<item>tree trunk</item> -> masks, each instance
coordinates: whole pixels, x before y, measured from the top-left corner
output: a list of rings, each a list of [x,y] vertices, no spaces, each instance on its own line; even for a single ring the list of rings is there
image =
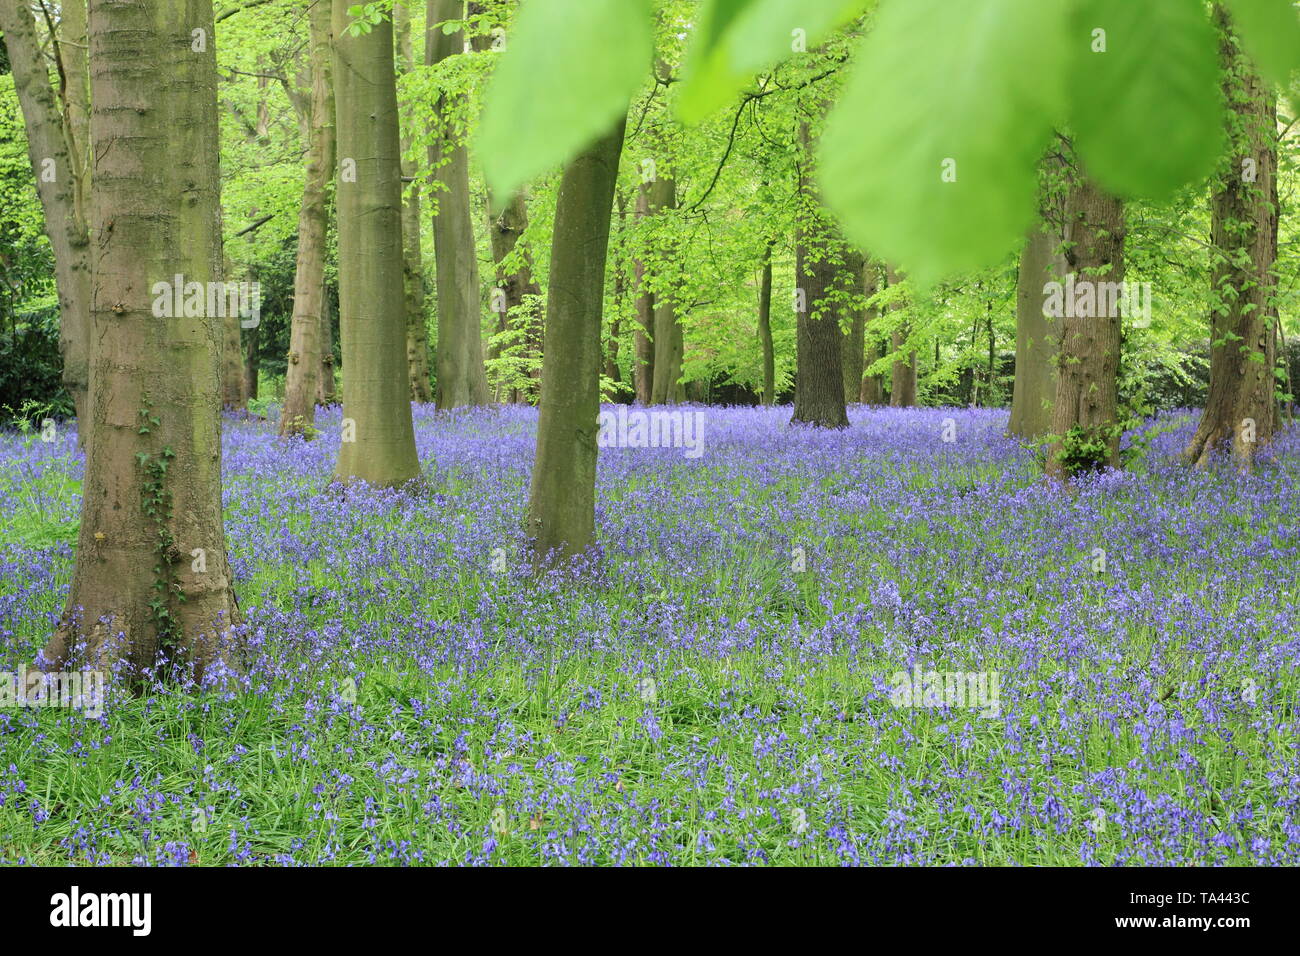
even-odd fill
[[[92,396],[93,439],[87,454],[78,545],[70,590],[61,625],[42,655],[45,664],[63,668],[82,663],[107,669],[121,663],[127,676],[139,682],[162,654],[172,662],[185,662],[200,682],[217,661],[231,662],[238,609],[231,583],[221,511],[220,368],[222,320],[212,315],[155,316],[156,283],[207,283],[221,280],[216,64],[211,0],[184,0],[155,4],[93,0],[90,10],[90,56],[94,66],[90,135],[97,159],[91,232],[94,237]],[[204,30],[205,50],[192,50],[193,30]],[[164,77],[167,96],[158,95]]]
[[[290,345],[285,382],[285,398],[279,426],[280,435],[314,435],[315,406],[320,386],[322,306],[325,293],[324,273],[329,206],[328,189],[334,170],[334,109],[331,76],[331,9],[320,0],[308,0],[309,10],[311,97],[305,124],[309,135],[304,190],[300,210]]]
[[[656,243],[655,256],[660,274],[656,283],[653,316],[653,340],[654,356],[651,386],[650,404],[676,404],[683,400],[683,391],[681,381],[684,345],[682,328],[677,313],[677,305],[664,275],[677,254],[669,238]],[[651,183],[649,207],[654,214],[661,215],[678,207],[675,180],[661,176]],[[668,228],[661,225],[660,236],[668,232]]]
[[[60,319],[60,351],[63,363],[62,381],[72,398],[78,423],[78,433],[83,445],[90,436],[92,425],[89,407],[91,305],[90,252],[84,194],[86,176],[82,160],[86,131],[77,142],[78,115],[69,96],[69,120],[60,111],[38,43],[34,22],[27,3],[5,0],[0,5],[0,28],[3,32],[16,91],[25,122],[30,159],[53,253]],[[68,45],[61,45],[65,64],[84,58],[84,50],[67,53]],[[69,76],[69,83],[75,87],[75,77]],[[69,11],[78,4],[66,3]],[[79,74],[84,83],[84,66]]]
[[[317,405],[329,405],[334,403],[336,399],[335,381],[334,320],[336,311],[327,283],[323,290],[320,314],[320,373],[318,377],[317,398]]]
[[[340,330],[343,358],[343,439],[335,478],[344,483],[360,480],[379,486],[401,486],[419,477],[419,466],[414,440],[406,350],[406,314],[402,275],[400,152],[391,22],[382,20],[363,35],[348,35],[350,0],[334,0],[333,17],[336,118],[341,173],[338,186],[338,250],[340,293]]]
[[[1093,293],[1099,304],[1093,309],[1066,308],[1061,319],[1052,433],[1056,437],[1048,455],[1047,474],[1065,481],[1085,471],[1118,464],[1120,429],[1117,419],[1117,382],[1121,344],[1121,316],[1118,307],[1101,307],[1103,296]],[[1091,288],[1124,281],[1124,250],[1125,224],[1123,203],[1102,191],[1081,172],[1071,185],[1066,203],[1066,263],[1077,283],[1092,283]]]
[[[468,153],[464,143],[457,143],[455,130],[446,127],[429,148],[430,167],[437,170],[445,188],[438,194],[434,228],[438,307],[438,336],[436,362],[436,404],[440,411],[462,406],[490,404],[491,396],[486,377],[482,344],[480,292],[476,251],[470,212]],[[463,19],[463,0],[427,0],[426,65],[434,64],[463,51],[463,31],[445,34],[440,25],[445,21]],[[457,108],[445,102],[439,104],[439,113],[457,113]]]
[[[633,260],[633,276],[637,294],[635,302],[638,324],[634,338],[633,384],[637,404],[650,405],[652,397],[656,348],[654,344],[655,320],[655,294],[646,281],[648,271],[646,260],[639,256]],[[639,223],[657,211],[653,183],[643,180],[638,187],[635,217]]]
[[[534,310],[524,310],[525,296],[540,297],[541,291],[532,273],[532,258],[527,249],[519,249],[518,241],[528,227],[527,194],[522,190],[497,209],[490,200],[489,219],[489,235],[496,272],[496,279],[502,295],[500,305],[504,310],[498,314],[498,331],[503,332],[513,328],[523,332],[522,343],[511,346],[511,351],[534,362],[541,357],[541,319]],[[527,396],[518,388],[512,388],[509,397],[512,402],[522,401]],[[540,385],[540,369],[529,374]],[[510,258],[518,248],[520,255]]]
[[[773,275],[772,268],[773,240],[768,240],[764,250],[759,289],[758,334],[762,355],[763,379],[762,401],[764,405],[771,406],[775,404],[775,374],[774,351],[771,327],[771,310]]]
[[[883,356],[878,336],[873,333],[871,326],[879,314],[878,307],[868,305],[864,323],[865,353],[858,400],[862,405],[879,406],[884,404],[884,393],[882,376],[866,371]],[[863,272],[863,293],[869,299],[878,293],[881,279],[881,270],[877,263],[868,259],[865,264]]]
[[[404,179],[408,179],[402,211],[402,222],[404,253],[404,286],[407,309],[407,354],[412,400],[425,404],[433,400],[425,308],[424,278],[420,210],[420,185],[418,181],[418,164],[410,158],[412,140],[409,133],[401,139],[402,158],[401,169]],[[414,64],[410,15],[405,5],[399,3],[393,7],[393,22],[397,37],[399,74],[409,73]]]
[[[1017,283],[1016,340],[1015,374],[1008,432],[1026,439],[1035,439],[1050,433],[1052,428],[1052,407],[1056,390],[1056,345],[1053,320],[1045,313],[1046,283],[1063,279],[1066,271],[1064,257],[1059,254],[1060,239],[1047,224],[1039,223],[1032,228],[1021,255]]]
[[[1271,441],[1278,422],[1273,380],[1276,361],[1273,269],[1277,252],[1277,121],[1273,87],[1261,80],[1249,59],[1237,51],[1228,14],[1216,4],[1215,18],[1220,30],[1224,97],[1230,108],[1229,137],[1231,145],[1211,199],[1211,236],[1213,251],[1210,382],[1204,414],[1183,455],[1185,461],[1204,467],[1217,447],[1230,441],[1232,461],[1242,472],[1252,470],[1257,450]]]
[[[260,365],[259,354],[260,326],[248,329],[248,334],[243,337],[241,363],[242,388],[245,399],[257,399],[259,392],[259,379]]]
[[[615,128],[596,141],[568,165],[562,178],[556,208],[546,318],[543,377],[536,454],[531,481],[527,530],[532,542],[534,564],[540,566],[552,558],[565,559],[584,552],[595,542],[595,490],[604,278],[613,198],[626,122],[621,119]]]
[[[890,407],[912,407],[916,405],[918,376],[917,353],[913,349],[906,360],[896,358],[891,368]],[[893,332],[891,342],[892,350],[896,353],[901,352],[910,334],[910,329],[904,325]],[[887,284],[891,287],[899,283],[899,277],[892,267],[886,267]],[[905,304],[899,299],[891,303],[891,310],[902,310]]]
[[[845,403],[855,403],[858,399],[863,375],[864,363],[865,329],[867,314],[865,309],[854,306],[850,309],[852,319],[848,333],[842,337],[843,356],[842,363]],[[846,256],[845,269],[852,281],[850,288],[855,293],[865,292],[866,261],[861,253],[850,251]]]
[[[821,427],[842,428],[848,425],[842,371],[842,336],[839,323],[841,307],[838,297],[848,291],[844,266],[847,247],[821,209],[820,200],[811,178],[811,135],[809,122],[800,124],[801,156],[799,190],[801,207],[796,226],[796,376],[795,407],[792,421]]]

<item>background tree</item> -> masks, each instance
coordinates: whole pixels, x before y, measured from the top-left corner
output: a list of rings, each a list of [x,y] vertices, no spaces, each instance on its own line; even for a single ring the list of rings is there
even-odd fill
[[[314,412],[322,375],[322,321],[326,296],[325,273],[326,246],[329,215],[329,189],[335,166],[334,106],[332,82],[331,9],[319,0],[307,0],[310,44],[310,98],[299,107],[299,121],[308,142],[305,182],[298,222],[298,236],[290,349],[286,366],[285,399],[280,418],[280,435],[313,434]]]
[[[543,374],[538,427],[537,451],[531,478],[527,527],[536,563],[552,558],[566,559],[585,551],[595,542],[595,491],[600,375],[602,364],[601,316],[611,212],[626,124],[623,120],[576,157],[566,168],[558,197],[547,300]]]
[[[335,478],[346,483],[359,479],[376,486],[401,486],[419,477],[419,465],[414,440],[406,350],[406,312],[402,276],[400,152],[391,21],[384,20],[352,29],[348,0],[334,0],[333,11],[335,101],[340,171],[337,190],[340,276],[340,324],[343,354],[343,438]]]

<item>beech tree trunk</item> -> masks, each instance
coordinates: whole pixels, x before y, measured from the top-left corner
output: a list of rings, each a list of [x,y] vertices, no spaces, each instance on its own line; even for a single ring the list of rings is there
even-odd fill
[[[613,199],[626,123],[621,119],[614,129],[590,145],[570,163],[563,174],[556,207],[546,317],[543,374],[536,455],[531,480],[527,528],[536,567],[555,559],[565,560],[591,548],[595,537],[595,491],[604,280]]]
[[[436,361],[436,406],[442,410],[468,405],[489,405],[491,396],[486,376],[482,343],[480,288],[471,213],[467,148],[456,141],[455,131],[446,128],[429,149],[430,167],[439,171],[438,177],[444,187],[436,196],[437,213],[433,220],[437,274],[438,334]],[[443,33],[442,22],[463,19],[463,0],[428,0],[425,63],[430,66],[463,51],[463,32]],[[451,105],[440,103],[439,112],[455,112]]]
[[[762,396],[763,404],[770,406],[775,405],[775,373],[774,350],[771,327],[771,311],[773,278],[772,267],[773,241],[769,240],[765,246],[762,264],[759,291],[758,326],[758,335],[762,352],[763,374],[763,387]]]
[[[340,174],[337,192],[340,319],[343,365],[343,435],[335,479],[346,483],[359,480],[378,486],[402,486],[420,476],[414,440],[406,350],[406,306],[402,280],[400,152],[391,22],[384,19],[360,36],[347,34],[349,0],[333,0],[334,72]]]
[[[60,625],[41,657],[45,666],[118,666],[136,683],[162,659],[186,664],[197,681],[212,674],[218,662],[232,663],[238,608],[231,583],[221,511],[220,370],[222,319],[212,315],[156,317],[156,283],[171,284],[179,273],[187,284],[221,281],[216,61],[211,0],[172,0],[166,4],[92,0],[89,15],[90,60],[94,65],[90,134],[96,163],[91,230],[93,238],[92,441],[88,447],[77,552],[67,604]],[[192,49],[194,30],[204,30],[205,49]],[[159,76],[166,77],[166,95],[159,95]]]
[[[803,161],[800,166],[799,192],[801,204],[796,226],[796,373],[795,407],[792,422],[839,429],[848,426],[842,371],[842,335],[839,322],[843,295],[849,291],[845,266],[848,249],[823,211],[812,179],[811,162],[812,151],[810,126],[805,120],[800,127],[800,141]]]
[[[541,318],[536,309],[525,310],[525,296],[540,297],[541,291],[533,275],[532,258],[527,249],[517,246],[528,225],[527,194],[521,190],[506,203],[495,209],[489,203],[489,233],[498,286],[502,292],[504,311],[498,317],[498,332],[516,329],[522,332],[522,344],[512,349],[526,359],[539,360],[542,346]],[[523,401],[527,396],[519,388],[511,388],[509,399],[513,402]],[[540,386],[540,367],[529,375]]]
[[[404,255],[404,286],[407,309],[407,354],[412,400],[425,404],[433,400],[427,326],[425,312],[424,271],[420,215],[421,207],[418,163],[409,158],[413,142],[409,134],[402,137],[402,155],[401,170],[404,179],[410,180],[405,186],[402,220]],[[393,7],[394,26],[397,36],[399,74],[409,73],[414,64],[410,17],[406,7],[399,3]]]
[[[684,351],[683,331],[677,313],[677,305],[666,276],[675,255],[675,250],[671,240],[665,238],[655,244],[655,259],[660,274],[656,283],[653,317],[653,339],[654,357],[650,404],[677,404],[684,398],[681,380]],[[659,177],[650,185],[650,209],[659,216],[677,207],[676,181],[667,177]]]
[[[655,321],[655,294],[646,281],[648,271],[644,257],[639,256],[633,260],[633,276],[637,294],[635,304],[638,322],[634,337],[633,383],[636,403],[649,406],[651,400],[654,375],[655,347],[653,342]],[[638,188],[635,216],[638,223],[654,213],[652,183],[642,181]]]
[[[864,366],[865,329],[867,314],[865,309],[854,306],[850,308],[851,321],[848,332],[842,338],[843,353],[842,362],[844,390],[846,404],[858,401]],[[846,256],[845,269],[851,282],[850,289],[857,294],[864,291],[866,264],[864,255],[851,251]]]
[[[1052,410],[1056,389],[1056,360],[1055,321],[1045,313],[1046,294],[1044,288],[1048,282],[1063,281],[1066,269],[1064,259],[1059,252],[1061,240],[1047,224],[1039,223],[1031,229],[1020,258],[1017,287],[1015,378],[1008,430],[1010,434],[1033,440],[1052,431]]]
[[[1079,309],[1066,309],[1061,319],[1057,367],[1057,381],[1051,431],[1055,438],[1048,454],[1047,474],[1065,481],[1082,472],[1119,464],[1119,425],[1117,419],[1117,379],[1120,359],[1122,319],[1118,308],[1102,308],[1099,303],[1095,315],[1078,315]],[[1096,186],[1084,173],[1076,174],[1066,202],[1066,265],[1076,276],[1075,283],[1123,283],[1125,273],[1124,251],[1125,223],[1123,203]]]
[[[1227,11],[1215,6],[1224,72],[1224,97],[1230,108],[1229,136],[1230,144],[1211,196],[1211,239],[1213,250],[1210,378],[1205,411],[1183,455],[1186,462],[1205,467],[1215,449],[1229,442],[1233,464],[1242,471],[1252,470],[1257,451],[1272,440],[1277,424],[1274,378],[1276,359],[1273,267],[1277,256],[1277,118],[1273,87],[1262,81],[1249,59],[1238,51]]]
[[[880,315],[876,306],[868,306],[864,323],[864,351],[863,370],[858,397],[860,403],[872,406],[884,405],[884,393],[882,377],[878,374],[872,374],[867,370],[883,356],[879,336],[872,331],[872,323]],[[881,270],[877,263],[868,259],[863,270],[863,292],[868,299],[879,293],[881,278]]]
[[[917,365],[917,354],[914,349],[906,358],[896,358],[891,368],[890,407],[911,407],[916,405],[918,372]],[[910,334],[910,330],[904,326],[892,332],[891,347],[896,354],[902,350]],[[887,284],[892,287],[900,282],[899,277],[892,267],[886,267]],[[889,306],[893,310],[902,310],[905,304],[900,300],[896,300]]]
[[[321,334],[325,288],[324,272],[329,208],[328,189],[335,165],[334,108],[331,75],[331,9],[320,0],[307,0],[309,17],[311,98],[301,125],[307,129],[308,139],[304,190],[299,216],[293,311],[285,386],[285,398],[280,420],[279,435],[313,435],[315,409],[322,371]]]
[[[84,50],[67,43],[59,46],[69,85],[69,113],[65,119],[41,54],[34,22],[28,4],[12,0],[0,1],[0,25],[27,134],[28,152],[54,258],[60,320],[60,349],[63,365],[62,380],[73,401],[81,443],[88,441],[92,426],[89,410],[91,302],[90,257],[84,157],[88,132],[84,122],[85,99],[72,92],[85,81]],[[64,29],[76,33],[77,1],[67,2]],[[84,1],[80,13],[80,29],[84,33]]]
[[[317,405],[329,405],[334,403],[336,399],[335,379],[334,322],[336,311],[328,286],[325,286],[322,296],[320,322],[320,373],[318,377],[317,398]]]

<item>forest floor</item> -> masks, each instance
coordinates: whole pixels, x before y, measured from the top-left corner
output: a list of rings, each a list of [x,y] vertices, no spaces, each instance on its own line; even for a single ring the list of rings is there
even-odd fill
[[[241,687],[197,693],[162,686],[147,700],[114,693],[100,718],[62,709],[0,708],[0,863],[725,863],[1300,864],[1300,767],[1296,708],[1300,654],[1300,429],[1290,429],[1254,476],[1184,470],[1175,460],[1195,416],[1169,413],[1143,429],[1150,445],[1126,472],[1094,476],[1069,495],[1044,484],[1031,451],[1004,437],[1005,411],[852,409],[850,430],[830,433],[788,426],[790,409],[703,409],[703,454],[692,459],[679,448],[603,448],[597,514],[602,554],[570,580],[532,577],[521,565],[520,537],[537,413],[514,408],[443,416],[417,409],[418,444],[430,487],[421,494],[339,492],[327,486],[339,445],[339,409],[322,412],[319,439],[282,441],[266,421],[227,420],[225,506],[230,552],[255,659]],[[0,672],[32,660],[62,608],[71,570],[81,471],[74,435],[0,434]]]

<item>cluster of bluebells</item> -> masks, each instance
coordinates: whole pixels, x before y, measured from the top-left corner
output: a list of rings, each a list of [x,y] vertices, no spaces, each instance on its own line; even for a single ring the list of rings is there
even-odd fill
[[[59,710],[0,709],[0,862],[567,864],[1300,864],[1300,763],[1296,722],[1300,621],[1294,589],[1300,567],[1300,430],[1285,431],[1253,476],[1177,463],[1196,416],[1169,413],[1125,439],[1147,449],[1126,472],[1091,475],[1068,492],[1044,482],[1034,451],[1005,436],[1005,411],[852,409],[846,431],[791,427],[789,409],[706,409],[706,442],[698,458],[671,448],[601,448],[597,500],[598,549],[576,571],[540,576],[530,571],[521,534],[537,424],[534,409],[507,408],[442,414],[416,409],[417,441],[428,484],[417,494],[331,487],[341,413],[322,410],[316,440],[278,440],[272,422],[227,419],[224,444],[226,533],[252,661],[236,682],[206,691],[161,682],[148,697],[113,696],[99,719]],[[76,520],[81,462],[72,434],[52,443],[0,435],[0,527],[19,529],[0,537],[0,671],[14,670],[38,651],[67,598],[73,548],[56,530]],[[898,706],[897,674],[993,674],[997,707]]]

